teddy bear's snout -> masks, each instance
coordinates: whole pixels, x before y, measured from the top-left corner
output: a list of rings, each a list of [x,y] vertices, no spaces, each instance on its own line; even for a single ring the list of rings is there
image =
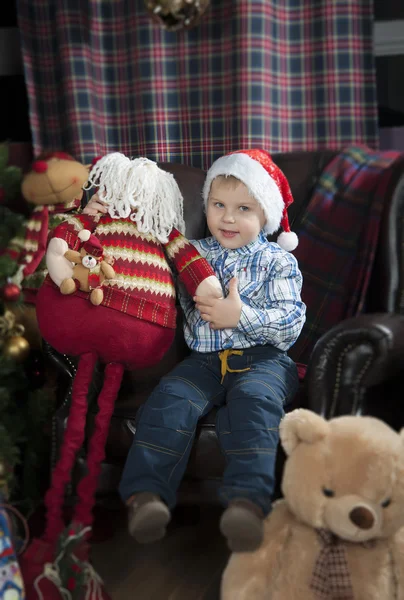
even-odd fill
[[[91,255],[87,255],[83,257],[82,262],[83,266],[84,266],[87,268],[91,269],[95,267],[97,263],[97,260],[93,257]]]
[[[383,522],[383,516],[382,509],[372,503],[366,501],[357,495],[345,495],[338,498],[334,498],[327,502],[324,510],[322,526],[344,539],[356,542],[365,541],[379,536]]]
[[[371,529],[373,526],[375,521],[375,517],[371,510],[364,506],[357,506],[349,513],[349,517],[352,522],[359,528],[365,530]]]

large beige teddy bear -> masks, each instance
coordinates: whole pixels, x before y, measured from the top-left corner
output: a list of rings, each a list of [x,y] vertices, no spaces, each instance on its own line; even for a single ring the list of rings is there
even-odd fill
[[[252,553],[232,554],[222,579],[222,600],[404,600],[404,474],[404,431],[398,434],[381,421],[371,417],[343,416],[327,421],[308,410],[298,409],[288,414],[282,422],[280,430],[281,443],[287,455],[282,483],[283,499],[276,502],[272,512],[266,520],[264,540],[260,549]]]

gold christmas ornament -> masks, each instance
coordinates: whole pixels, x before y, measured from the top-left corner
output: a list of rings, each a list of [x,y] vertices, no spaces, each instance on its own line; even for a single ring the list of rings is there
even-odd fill
[[[146,8],[151,14],[154,20],[160,23],[166,29],[170,31],[175,31],[181,29],[188,29],[196,26],[199,22],[201,17],[209,6],[210,0],[144,0]]]
[[[23,362],[27,357],[29,353],[30,349],[29,343],[24,337],[20,336],[11,336],[5,343],[3,349],[3,355],[7,358],[12,359],[18,362]]]
[[[11,311],[6,310],[3,316],[0,317],[0,348],[4,357],[21,362],[28,356],[30,349],[28,341],[23,337],[24,333],[24,327],[20,324],[16,324],[15,320],[15,316]]]

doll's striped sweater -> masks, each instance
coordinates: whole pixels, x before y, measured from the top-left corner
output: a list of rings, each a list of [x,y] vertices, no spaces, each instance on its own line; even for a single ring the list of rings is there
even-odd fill
[[[162,244],[152,235],[140,233],[135,223],[128,218],[113,219],[108,215],[102,215],[97,222],[93,217],[81,214],[68,219],[53,231],[52,236],[64,239],[72,250],[78,250],[81,243],[77,235],[81,229],[88,229],[98,238],[104,249],[104,254],[114,259],[113,267],[115,272],[115,278],[104,282],[103,286],[104,296],[103,305],[151,322],[170,328],[176,328],[176,294],[174,278],[169,262],[173,265],[189,294],[193,296],[198,285],[209,276],[215,274],[206,259],[202,258],[192,244],[177,230],[173,229],[166,244]],[[77,291],[77,295],[88,299],[89,293]],[[48,276],[45,284],[54,285]]]

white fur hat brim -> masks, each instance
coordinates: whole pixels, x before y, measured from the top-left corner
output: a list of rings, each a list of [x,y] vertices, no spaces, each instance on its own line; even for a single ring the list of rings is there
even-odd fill
[[[279,229],[284,209],[284,202],[280,191],[276,183],[263,166],[258,161],[243,153],[235,153],[221,157],[214,162],[207,173],[203,189],[203,198],[206,209],[208,199],[211,186],[214,179],[219,176],[233,176],[240,180],[247,187],[250,194],[260,205],[264,211],[266,222],[264,229],[266,234],[270,235]]]

